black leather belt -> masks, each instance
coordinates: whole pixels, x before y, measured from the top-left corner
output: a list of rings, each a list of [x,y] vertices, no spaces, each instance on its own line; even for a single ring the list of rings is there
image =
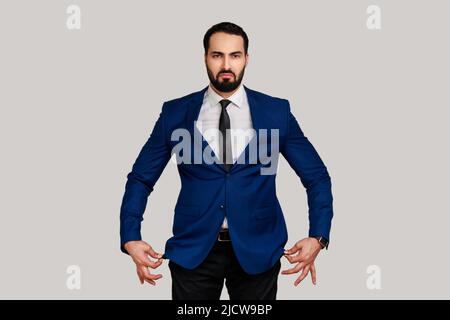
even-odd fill
[[[221,242],[226,241],[231,241],[231,240],[228,229],[221,229],[219,232],[218,238],[217,240]]]

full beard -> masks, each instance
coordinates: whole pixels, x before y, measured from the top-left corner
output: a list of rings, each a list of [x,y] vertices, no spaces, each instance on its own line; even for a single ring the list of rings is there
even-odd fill
[[[214,77],[214,76],[210,69],[207,66],[207,71],[209,79],[211,83],[215,89],[221,92],[230,92],[238,88],[242,81],[244,74],[245,70],[245,66],[242,70],[236,80],[233,81],[232,78],[219,80],[220,76]]]

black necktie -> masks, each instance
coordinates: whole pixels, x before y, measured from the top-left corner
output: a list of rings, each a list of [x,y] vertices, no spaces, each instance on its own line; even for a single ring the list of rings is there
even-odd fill
[[[227,106],[232,102],[226,99],[222,99],[220,103],[222,107],[219,124],[219,129],[221,133],[223,138],[219,139],[220,157],[221,160],[224,165],[226,171],[229,171],[233,163],[232,158],[231,140],[230,133],[230,119],[228,114],[226,110]]]

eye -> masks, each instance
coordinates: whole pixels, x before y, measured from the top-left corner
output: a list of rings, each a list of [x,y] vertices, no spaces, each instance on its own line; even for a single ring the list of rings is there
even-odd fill
[[[236,54],[232,56],[235,58],[239,58],[241,56],[237,54]]]
[[[217,54],[213,54],[213,56],[211,57],[216,58],[220,56]]]

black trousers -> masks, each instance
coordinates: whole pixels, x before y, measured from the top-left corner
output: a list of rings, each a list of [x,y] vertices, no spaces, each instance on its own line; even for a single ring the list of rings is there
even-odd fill
[[[265,272],[254,275],[247,274],[240,265],[234,253],[231,242],[227,241],[223,242],[217,240],[207,257],[199,266],[191,270],[183,267],[170,260],[168,265],[171,273],[172,281],[172,300],[220,300],[220,296],[223,288],[224,280],[229,294],[230,300],[276,300],[277,286],[278,275],[281,267],[281,262],[277,261],[273,267]]]

